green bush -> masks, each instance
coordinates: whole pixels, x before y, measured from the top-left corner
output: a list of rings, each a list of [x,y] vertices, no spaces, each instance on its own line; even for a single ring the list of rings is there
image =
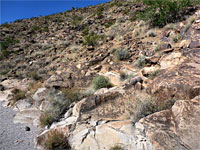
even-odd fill
[[[115,24],[116,20],[114,19],[110,19],[109,21],[105,23],[105,27],[108,28],[114,24]]]
[[[0,55],[0,60],[4,59],[2,58],[7,58],[11,53],[12,52],[8,50],[8,47],[16,44],[19,43],[19,40],[15,40],[14,38],[8,37],[6,38],[2,41],[0,41],[0,50],[1,48]]]
[[[194,5],[200,2],[198,1],[200,0],[141,0],[145,6],[145,9],[141,16],[142,19],[150,21],[151,25],[156,26],[162,27],[167,24],[173,22],[174,22],[180,19],[180,14],[178,14],[186,8]]]
[[[116,56],[118,60],[125,60],[129,58],[130,58],[130,54],[128,50],[126,49],[124,50],[116,50],[115,52],[115,56]]]
[[[1,50],[6,50],[9,46],[19,43],[19,40],[16,40],[12,38],[8,37],[9,38],[4,39],[6,40],[0,41],[0,46]]]
[[[152,80],[159,74],[161,70],[159,69],[157,70],[156,70],[149,75],[151,76],[149,76],[151,80]]]
[[[84,40],[83,45],[94,46],[96,46],[97,45],[99,40],[103,40],[104,38],[104,36],[102,35],[91,34],[93,33],[89,34],[85,36],[84,35]]]
[[[36,71],[32,71],[28,73],[28,77],[29,77],[36,81],[40,80],[41,78]]]
[[[111,87],[111,82],[110,84],[109,79],[103,76],[97,76],[97,77],[93,79],[93,85],[95,90],[97,90],[103,88],[107,88]]]
[[[40,123],[41,127],[50,126],[55,120],[55,114],[54,114],[51,112],[46,111],[48,112],[43,112],[40,117]]]
[[[80,23],[83,19],[83,17],[81,16],[75,15],[73,16],[72,17],[72,24],[73,26],[77,26],[79,23],[80,25]]]
[[[154,113],[157,112],[171,108],[175,102],[175,100],[171,99],[163,101],[160,101],[154,97],[145,93],[139,93],[134,100],[134,102],[132,103],[130,103],[129,113],[131,117],[133,122],[137,122],[138,121],[142,118]]]
[[[145,55],[144,57],[143,55],[139,57],[136,61],[135,65],[140,68],[144,67],[146,64],[146,60]]]
[[[95,12],[95,16],[96,15],[99,17],[101,17],[103,13],[104,9],[104,7],[103,6],[99,6],[99,8],[98,6]]]
[[[45,150],[70,150],[71,148],[65,135],[61,132],[59,131],[53,130],[49,132],[46,137],[45,146]]]

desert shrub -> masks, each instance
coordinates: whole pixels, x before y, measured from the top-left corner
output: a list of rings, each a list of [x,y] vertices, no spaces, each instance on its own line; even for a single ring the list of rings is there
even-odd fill
[[[98,76],[94,78],[93,81],[93,85],[95,90],[97,90],[103,88],[107,88],[111,87],[111,83],[110,83],[109,79],[103,76]]]
[[[156,45],[155,46],[154,51],[156,52],[160,51],[162,46],[163,46],[164,43],[162,42],[160,42]]]
[[[172,107],[175,101],[172,99],[167,100],[163,101],[160,101],[154,97],[145,93],[138,93],[134,99],[133,99],[130,93],[129,97],[130,95],[130,103],[128,105],[129,107],[127,109],[129,113],[129,115],[132,119],[133,122],[137,122],[138,121],[142,118],[147,116],[151,114],[159,111],[168,109]]]
[[[152,37],[156,37],[157,35],[155,31],[153,30],[151,30],[147,32],[147,36]]]
[[[45,150],[70,150],[71,148],[66,137],[65,136],[62,132],[54,130],[53,130],[49,132],[46,137],[45,146]]]
[[[105,27],[108,28],[114,24],[115,24],[116,20],[115,19],[111,19],[105,23]]]
[[[82,34],[83,36],[87,36],[89,33],[89,27],[88,26],[84,26],[82,30]]]
[[[28,73],[28,77],[36,81],[41,80],[41,78],[36,71],[32,71]]]
[[[121,50],[119,49],[115,51],[115,55],[118,60],[125,60],[129,58],[130,58],[130,54],[128,50],[127,49]]]
[[[172,23],[168,24],[167,23],[166,28],[169,29],[174,30],[178,27],[174,24]]]
[[[100,6],[96,8],[95,14],[97,17],[101,17],[103,13],[104,9],[104,7],[102,6]]]
[[[49,126],[54,122],[57,122],[68,109],[71,103],[73,103],[73,102],[81,99],[82,97],[82,96],[79,91],[80,90],[73,89],[63,88],[59,90],[52,88],[51,90],[50,88],[48,95],[49,95],[48,102],[49,100],[49,105],[47,109],[43,113],[40,118],[40,123],[42,127]]]
[[[140,68],[144,67],[146,64],[146,60],[145,56],[141,55],[143,56],[141,56],[136,60],[135,65]]]
[[[99,40],[103,40],[104,38],[104,36],[102,35],[97,35],[92,33],[90,34],[89,34],[85,36],[84,35],[84,40],[83,45],[94,46],[96,46],[97,45]]]
[[[120,74],[120,80],[123,81],[127,79],[128,77],[128,75],[124,72],[121,71]]]
[[[110,150],[124,150],[121,146],[117,145],[116,145],[112,147],[111,146]]]
[[[156,70],[149,75],[150,79],[152,80],[158,75],[161,70],[159,69],[157,70]]]
[[[55,114],[54,114],[51,112],[46,111],[48,112],[43,112],[40,117],[40,125],[41,127],[50,126],[55,120]]]
[[[144,11],[141,15],[142,19],[149,20],[151,24],[152,25],[161,27],[169,23],[174,22],[179,19],[180,19],[180,17],[179,13],[186,8],[192,6],[196,4],[200,0],[141,0],[145,6],[145,10]]]
[[[26,92],[16,88],[12,90],[13,98],[11,102],[12,107],[17,101],[18,101],[27,97],[25,96]]]
[[[5,75],[11,70],[4,70],[0,72],[0,75]]]
[[[34,25],[33,25],[31,29],[31,32],[34,33],[41,30],[41,27]]]
[[[55,121],[58,121],[61,116],[65,113],[71,104],[72,103],[75,101],[79,100],[83,97],[81,96],[83,95],[79,94],[79,91],[74,89],[63,89],[59,90],[52,88],[49,92],[49,99],[48,99],[50,104],[48,109],[47,112],[50,112],[55,115],[54,116]]]
[[[124,4],[120,1],[113,1],[110,5],[110,7],[114,7],[115,6],[119,7],[123,5]]]
[[[67,88],[62,88],[62,90],[61,90],[63,93],[65,97],[69,102],[71,105],[72,102],[80,100],[83,96],[81,92],[77,89],[71,88],[73,89]]]
[[[73,16],[72,17],[72,25],[77,26],[83,19],[83,17],[81,16],[75,15]]]
[[[38,81],[33,81],[29,83],[28,90],[30,94],[30,95],[35,93],[38,89],[42,87],[42,82]]]
[[[19,43],[19,40],[15,40],[14,38],[8,37],[6,38],[2,41],[0,41],[0,49],[2,50],[6,50],[9,46]]]
[[[181,37],[180,34],[177,33],[177,34],[172,35],[172,39],[174,43],[177,43],[180,39],[181,41]]]

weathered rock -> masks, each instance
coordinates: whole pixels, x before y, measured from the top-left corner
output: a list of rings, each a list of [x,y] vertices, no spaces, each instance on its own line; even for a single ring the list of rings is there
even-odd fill
[[[37,139],[37,146],[41,146],[44,145],[45,140],[47,133],[53,130],[61,130],[64,134],[69,136],[68,140],[72,148],[76,150],[88,150],[86,149],[100,150],[109,149],[115,145],[119,145],[126,150],[134,150],[132,149],[141,150],[181,150],[196,150],[200,148],[199,138],[200,130],[200,101],[196,100],[178,100],[174,105],[171,110],[166,110],[152,114],[142,119],[134,125],[131,120],[124,121],[104,120],[106,119],[96,120],[91,120],[87,122],[83,122],[77,123],[74,129],[69,131],[69,125],[55,126],[49,130],[43,132]]]
[[[4,86],[0,84],[0,91],[1,91],[5,90]]]
[[[200,112],[199,110],[200,106],[200,102],[198,101],[185,101],[181,100],[176,102],[172,108],[172,110],[167,110],[156,113],[148,116],[142,119],[137,123],[136,124],[136,131],[142,131],[143,135],[136,135],[136,137],[140,136],[143,140],[143,142],[136,140],[140,143],[137,144],[142,144],[141,146],[145,147],[145,150],[149,148],[149,142],[146,142],[145,139],[150,139],[148,140],[152,145],[152,149],[161,150],[172,150],[170,149],[179,150],[195,150],[200,149],[200,142],[199,144],[200,136],[199,138],[200,130]]]
[[[29,102],[27,101],[29,100],[23,99],[25,100],[20,100],[16,102],[13,109],[17,111],[22,111],[31,107],[33,105]]]
[[[18,112],[17,113],[14,118],[14,123],[23,123],[32,124],[36,126],[39,126],[39,120],[41,113],[40,111],[34,108],[29,108],[31,109],[26,109],[22,111]]]
[[[179,52],[174,52],[168,55],[164,55],[160,60],[160,63],[161,69],[165,69],[170,68],[182,63],[184,61],[185,57]]]
[[[143,80],[140,76],[136,76],[138,77],[135,77],[131,79],[130,80],[130,84],[134,86],[135,86],[137,82],[138,82],[142,83],[143,81]]]
[[[196,40],[198,41],[193,41],[189,44],[189,48],[200,48],[200,40]]]
[[[200,63],[199,65],[200,59],[200,50],[198,49],[194,49],[190,50],[186,49],[183,53],[183,57],[185,57],[181,64],[173,67],[162,72],[156,80],[155,80],[150,84],[149,85],[147,91],[152,94],[156,96],[160,101],[170,99],[170,98],[175,99],[191,99],[198,95],[199,95],[200,89],[200,75],[199,77],[200,71]]]
[[[42,101],[46,100],[48,97],[48,90],[45,88],[39,88],[34,94],[32,98],[33,98],[33,102],[36,107],[39,107],[41,105]],[[44,107],[44,102],[43,105]]]

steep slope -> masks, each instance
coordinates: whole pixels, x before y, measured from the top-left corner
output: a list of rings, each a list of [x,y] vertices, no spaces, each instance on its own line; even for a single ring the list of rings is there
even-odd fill
[[[123,1],[115,0],[104,4],[82,8],[44,17],[34,18],[16,21],[10,24],[4,24],[0,26],[1,34],[0,38],[1,42],[0,87],[0,96],[4,106],[9,106],[18,111],[13,122],[18,123],[28,123],[44,127],[44,131],[36,139],[37,148],[41,149],[53,143],[51,138],[53,134],[60,133],[67,137],[67,147],[77,150],[99,150],[108,149],[113,150],[117,148],[130,150],[134,149],[141,150],[196,150],[200,148],[199,142],[199,121],[200,69],[200,5],[189,7],[177,16],[183,16],[183,20],[178,20],[161,28],[154,28],[147,22],[138,19],[139,12],[143,12],[145,7],[141,2],[129,0]]]

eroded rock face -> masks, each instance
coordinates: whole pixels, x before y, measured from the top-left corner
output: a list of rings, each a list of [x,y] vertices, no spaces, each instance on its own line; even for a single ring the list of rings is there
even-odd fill
[[[199,65],[200,59],[200,49],[184,49],[182,53],[183,57],[186,57],[187,59],[179,65],[175,66],[170,69],[168,69],[161,73],[161,75],[156,78],[151,84],[149,84],[147,91],[152,94],[158,97],[159,100],[166,100],[171,98],[174,99],[191,99],[200,94],[200,63]]]
[[[199,122],[200,118],[200,102],[195,100],[189,101],[185,101],[181,100],[176,102],[172,108],[172,110],[167,110],[156,113],[146,117],[140,120],[136,125],[136,129],[143,127],[143,132],[144,130],[145,134],[144,138],[148,137],[150,140],[152,144],[154,149],[159,150],[172,150],[170,149],[179,150],[195,150],[200,149],[200,145],[198,141],[200,140],[199,133],[200,126]]]
[[[98,150],[106,150],[113,146],[117,144],[124,148],[126,150],[179,150],[195,150],[200,149],[199,137],[200,133],[200,102],[198,97],[192,100],[182,100],[176,101],[171,110],[166,110],[159,112],[153,114],[141,119],[140,121],[135,124],[130,120],[116,121],[118,120],[102,119],[96,120],[90,119],[86,121],[79,121],[77,120],[74,124],[66,125],[63,124],[54,126],[50,129],[43,132],[37,139],[37,144],[39,148],[44,142],[45,134],[51,130],[61,130],[68,127],[72,130],[63,130],[64,134],[68,135],[68,139],[72,147],[76,150],[91,150],[89,149]]]

